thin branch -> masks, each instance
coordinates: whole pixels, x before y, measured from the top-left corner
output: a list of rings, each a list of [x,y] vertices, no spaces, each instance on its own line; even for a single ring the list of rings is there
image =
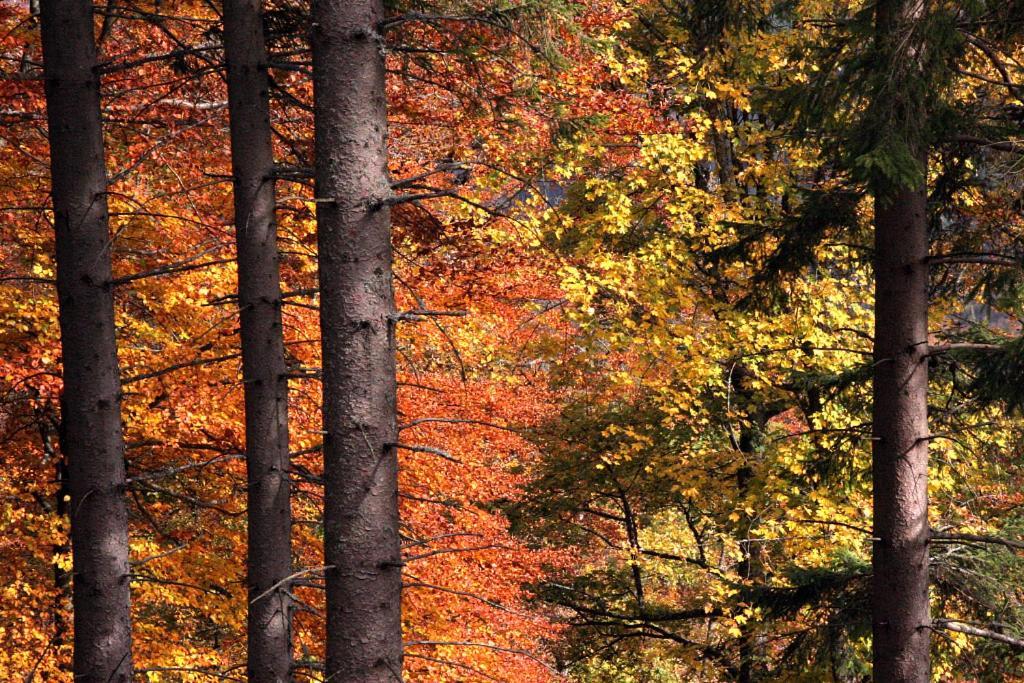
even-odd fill
[[[269,595],[282,586],[293,580],[302,576],[317,572],[321,572],[329,569],[333,569],[335,565],[326,565],[322,566],[309,568],[293,573],[277,582],[265,591],[251,600],[250,605],[255,603]]]
[[[837,521],[810,519],[797,519],[795,520],[788,520],[795,523],[812,524],[831,526],[838,526],[850,529],[870,536],[874,533],[869,529],[848,523]]]
[[[406,563],[439,555],[463,552],[473,552],[487,550],[509,550],[512,548],[499,544],[486,544],[486,545],[466,547],[449,548],[445,548],[403,558],[403,562]]]
[[[932,540],[948,542],[955,542],[959,541],[983,543],[1003,546],[1015,550],[1024,550],[1024,542],[1012,539],[988,535],[960,533],[936,532],[932,531],[931,536]]]
[[[1024,144],[1016,141],[991,141],[977,136],[961,135],[952,140],[956,142],[975,145],[989,149],[1011,153],[1024,155]]]
[[[448,453],[440,449],[428,446],[410,445],[399,443],[391,443],[386,446],[408,451],[432,454],[454,463],[461,463],[461,461]]]
[[[465,311],[447,311],[433,310],[415,309],[397,314],[391,318],[396,322],[403,321],[420,322],[429,317],[464,317],[469,314]]]
[[[406,652],[402,654],[406,658],[415,658],[469,671],[487,680],[499,683],[503,683],[501,679],[496,678],[467,664],[449,660],[442,659],[414,653]]]
[[[222,680],[244,682],[246,679],[235,677],[225,673],[208,669],[192,667],[179,667],[169,666],[167,667],[150,667],[142,669],[135,669],[135,674],[145,674],[151,672],[155,673],[162,672],[184,672],[202,675]]]
[[[192,271],[212,266],[225,264],[233,262],[236,259],[230,258],[223,258],[197,263],[191,262],[195,259],[188,259],[165,265],[151,270],[112,279],[109,283],[113,286],[119,286],[134,281],[147,278]]]
[[[421,581],[403,583],[403,588],[424,588],[472,599],[476,600],[496,609],[515,615],[532,619],[537,619],[537,615],[532,615],[511,609],[497,602],[493,601],[471,592],[457,590]]]
[[[960,343],[952,343],[936,345],[930,345],[928,348],[928,356],[936,355],[952,351],[962,350],[977,351],[988,351],[992,352],[1001,350],[1002,346],[998,344],[965,342]]]
[[[403,645],[407,647],[416,646],[443,646],[476,647],[490,649],[496,651],[523,656],[543,666],[551,672],[558,674],[558,672],[540,658],[526,650],[515,648],[503,647],[488,643],[468,641],[445,641],[419,640],[417,641],[406,641]]]
[[[519,434],[521,430],[511,427],[485,421],[471,419],[426,417],[428,418],[419,418],[398,426],[398,430],[401,431],[423,424],[435,423],[448,424],[464,424],[488,427],[513,433]]]
[[[125,385],[144,380],[153,378],[179,370],[191,367],[195,367],[213,364],[238,358],[242,355],[240,352],[204,359],[198,359],[191,361],[176,364],[157,370],[137,375],[127,377],[122,379],[122,385]]]
[[[157,471],[153,471],[147,472],[127,478],[127,483],[172,477],[178,474],[195,469],[201,468],[224,461],[244,458],[244,454],[227,454],[225,455],[220,455],[205,461],[196,463],[190,463],[180,466]]]
[[[218,48],[220,44],[212,43],[205,43],[194,47],[177,49],[162,53],[149,55],[125,62],[117,63],[109,61],[98,64],[96,68],[100,74],[107,74],[130,69],[147,64],[152,62],[170,60],[207,51],[212,51]]]
[[[997,254],[942,254],[928,257],[928,264],[972,264],[995,265],[1010,267],[1017,267],[1021,266],[1021,260],[1013,257]]]
[[[932,623],[932,628],[939,628],[994,640],[1011,646],[1024,651],[1024,639],[1015,637],[992,630],[980,628],[957,620],[945,619],[935,619]]]
[[[213,595],[217,595],[223,597],[231,597],[230,591],[222,587],[214,585],[207,587],[194,584],[156,577],[151,575],[130,573],[128,576],[130,580],[167,585],[176,586],[199,591]]]

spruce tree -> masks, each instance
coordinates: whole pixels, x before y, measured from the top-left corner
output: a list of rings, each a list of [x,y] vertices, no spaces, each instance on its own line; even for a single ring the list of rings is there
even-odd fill
[[[323,372],[324,534],[327,601],[327,649],[325,679],[367,683],[400,680],[402,667],[401,589],[401,559],[398,518],[396,383],[390,201],[391,191],[387,167],[384,45],[379,31],[385,13],[381,0],[317,0],[313,5],[313,59],[315,163]]]
[[[63,378],[60,444],[68,460],[69,511],[73,562],[74,680],[89,683],[129,683],[132,679],[129,549],[125,457],[121,410],[122,393],[116,341],[108,217],[107,184],[92,3],[80,0],[42,0],[40,9],[50,155]]]
[[[247,474],[248,679],[272,683],[291,679],[291,604],[288,578],[291,573],[291,519],[289,473],[288,394],[282,322],[282,304],[275,213],[274,167],[267,64],[261,0],[224,0],[224,42],[227,71],[234,194],[235,234],[238,253],[238,295],[245,408],[245,435]]]

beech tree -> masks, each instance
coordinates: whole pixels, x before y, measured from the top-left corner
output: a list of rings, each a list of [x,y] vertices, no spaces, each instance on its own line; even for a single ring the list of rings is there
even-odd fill
[[[129,683],[132,679],[129,551],[124,440],[121,419],[122,395],[115,329],[108,217],[107,186],[92,3],[84,0],[44,0],[40,10],[50,156],[63,379],[60,444],[68,460],[69,509],[73,563],[74,658],[73,669],[75,681]]]
[[[993,154],[1015,148],[1006,94],[1015,90],[1011,11],[994,5],[908,2],[839,7],[810,2],[761,14],[755,8],[707,3],[658,5],[623,32],[627,46],[613,53],[626,83],[649,93],[656,82],[669,110],[666,132],[645,130],[632,158],[615,121],[565,145],[556,170],[567,187],[567,201],[548,217],[546,244],[572,260],[564,285],[581,326],[598,341],[581,344],[578,374],[557,386],[587,385],[578,398],[587,409],[568,414],[542,443],[552,464],[532,491],[543,503],[541,518],[557,539],[584,530],[622,559],[553,583],[548,598],[575,611],[581,642],[572,655],[603,660],[616,648],[627,673],[638,650],[627,639],[657,638],[666,644],[644,650],[645,664],[678,647],[694,660],[689,670],[730,680],[783,677],[786,671],[855,678],[873,670],[877,680],[926,680],[932,674],[961,676],[972,659],[929,635],[935,628],[980,636],[948,615],[967,608],[982,624],[992,619],[995,578],[980,579],[964,535],[928,528],[928,445],[940,452],[933,484],[942,494],[931,521],[955,527],[966,516],[960,498],[949,493],[965,476],[950,466],[950,451],[970,452],[973,465],[997,471],[1005,460],[968,436],[981,433],[985,408],[963,398],[962,373],[977,380],[978,366],[953,353],[958,347],[989,355],[996,345],[964,341],[993,334],[965,322],[981,282],[1000,282],[997,308],[1013,307],[1020,275],[982,276],[962,264],[1015,266],[1015,238],[965,207],[1004,190],[1011,176]],[[665,574],[691,587],[694,573],[711,560],[741,604],[718,611],[719,602],[695,603],[656,587]],[[785,648],[756,648],[768,620],[788,620],[796,609],[809,618]],[[849,532],[826,561],[803,556],[799,539],[824,527],[831,539]],[[695,43],[704,19],[738,10],[739,16],[710,51]],[[1003,368],[978,386],[1013,397],[1013,352],[988,363]],[[596,460],[595,484],[567,466],[563,453]],[[632,482],[630,512],[616,502],[614,479]],[[722,495],[719,482],[734,471],[739,488]],[[828,312],[809,313],[836,293],[848,289]],[[698,401],[707,416],[674,419]],[[615,389],[602,396],[594,373],[603,373]],[[750,572],[758,555],[768,570],[761,578]],[[838,503],[828,514],[816,502],[824,496]],[[719,339],[733,314],[744,322]],[[717,577],[696,594],[715,594]],[[939,415],[929,428],[929,396]],[[788,356],[796,339],[805,358]],[[624,406],[644,412],[632,423]],[[720,539],[735,530],[734,549]]]

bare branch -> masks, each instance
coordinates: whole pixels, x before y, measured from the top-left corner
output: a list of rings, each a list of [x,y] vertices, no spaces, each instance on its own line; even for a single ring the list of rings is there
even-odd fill
[[[422,424],[438,423],[445,424],[464,424],[489,427],[518,434],[521,430],[512,427],[484,421],[471,419],[426,417],[428,418],[419,418],[398,426],[399,431],[409,429]]]
[[[450,646],[473,647],[484,648],[516,655],[522,656],[540,664],[554,673],[558,673],[555,669],[535,655],[526,650],[514,648],[508,648],[487,643],[468,641],[437,641],[419,640],[417,641],[406,641],[403,645],[407,647],[416,646]]]
[[[196,263],[193,257],[172,263],[147,271],[112,279],[109,283],[114,286],[119,286],[134,281],[146,278],[196,270],[212,266],[225,264],[233,262],[234,258],[225,258]]]
[[[965,533],[959,533],[937,532],[933,531],[930,538],[935,541],[946,542],[959,542],[957,541],[980,543],[999,545],[1016,550],[1024,550],[1024,541],[1020,541],[996,536]]]
[[[325,565],[323,566],[308,568],[294,573],[280,580],[265,591],[251,600],[249,604],[253,604],[269,595],[282,586],[297,578],[316,572],[322,572],[335,567],[332,565]]]
[[[216,357],[195,360],[176,364],[157,370],[137,375],[126,377],[122,379],[122,385],[125,385],[144,380],[153,378],[179,370],[191,367],[196,367],[213,364],[238,358],[242,355],[238,352]]]
[[[464,317],[468,315],[467,311],[448,311],[434,310],[416,309],[396,314],[391,319],[396,322],[404,321],[417,322],[423,321],[430,317]]]
[[[399,443],[391,443],[386,446],[413,452],[432,454],[454,463],[461,463],[461,461],[448,453],[440,449],[428,446],[410,445]]]
[[[1010,267],[1018,267],[1022,265],[1021,260],[1013,257],[999,254],[979,253],[975,254],[967,253],[962,254],[943,254],[930,256],[928,260],[929,264],[973,264],[994,265]]]
[[[928,356],[936,355],[952,351],[962,350],[975,351],[988,351],[992,352],[1001,350],[1002,346],[998,344],[965,342],[959,343],[952,343],[936,345],[930,345],[928,348]]]
[[[1024,650],[1024,639],[1012,636],[996,631],[977,627],[961,621],[949,619],[935,619],[932,623],[932,628],[939,628],[994,640],[1011,646],[1018,649]]]
[[[1024,155],[1024,143],[1016,141],[992,141],[976,136],[963,135],[955,137],[953,141],[967,144],[971,144],[998,151]]]

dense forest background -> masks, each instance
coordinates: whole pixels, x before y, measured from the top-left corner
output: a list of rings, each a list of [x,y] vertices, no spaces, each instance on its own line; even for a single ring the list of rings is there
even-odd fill
[[[1024,5],[1017,0],[781,0],[106,0],[0,0],[0,679],[12,681],[339,681],[669,683],[688,681],[1024,681],[1024,506],[1021,408],[1024,404]]]

